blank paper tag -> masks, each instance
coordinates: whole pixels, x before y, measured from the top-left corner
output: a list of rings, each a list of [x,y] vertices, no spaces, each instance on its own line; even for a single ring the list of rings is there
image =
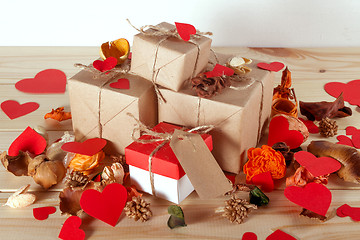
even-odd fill
[[[213,156],[200,135],[179,130],[175,130],[172,138],[170,142],[170,146],[198,194],[200,198],[204,199],[217,197],[224,194],[232,189],[232,185],[226,177]]]

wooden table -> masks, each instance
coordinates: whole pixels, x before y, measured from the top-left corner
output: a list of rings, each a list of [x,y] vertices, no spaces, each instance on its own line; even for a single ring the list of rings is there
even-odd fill
[[[314,240],[359,239],[360,231],[359,222],[352,221],[349,217],[343,218],[334,216],[324,223],[299,216],[301,208],[287,200],[283,194],[284,182],[276,190],[268,194],[270,201],[269,205],[252,212],[248,219],[242,225],[232,224],[215,212],[218,207],[224,206],[225,197],[203,201],[193,192],[181,205],[185,214],[187,227],[170,230],[166,225],[168,217],[167,208],[171,203],[145,194],[145,198],[150,201],[154,217],[146,223],[137,222],[122,216],[116,227],[112,227],[98,220],[85,216],[81,227],[85,232],[88,239],[225,239],[241,239],[243,234],[248,231],[256,233],[259,239],[264,239],[276,229],[280,229],[299,239]],[[57,139],[66,130],[71,130],[71,121],[49,126],[43,119],[44,114],[54,108],[62,106],[69,110],[68,94],[36,95],[23,93],[15,89],[14,84],[19,80],[32,77],[41,70],[52,68],[60,69],[70,77],[78,71],[72,64],[77,63],[88,64],[98,57],[98,47],[0,47],[0,102],[11,99],[24,103],[30,101],[38,102],[41,106],[37,111],[22,117],[11,120],[0,110],[0,151],[7,150],[14,139],[28,126],[34,127],[38,125],[46,126],[52,140]],[[323,86],[326,82],[335,81],[347,82],[360,77],[360,48],[273,49],[263,48],[218,48],[215,50],[225,53],[237,53],[242,56],[267,61],[280,61],[285,63],[292,72],[294,87],[299,100],[308,101],[334,101],[332,97],[325,93]],[[67,216],[60,215],[58,193],[62,186],[56,186],[48,191],[44,191],[29,177],[16,177],[0,166],[0,205],[4,204],[13,191],[30,182],[32,190],[38,198],[34,205],[21,209],[12,209],[6,206],[0,206],[0,239],[56,239]],[[335,209],[345,203],[360,208],[360,185],[346,183],[332,175],[328,185],[333,198],[329,212],[333,214]],[[344,134],[344,129],[348,126],[360,127],[360,119],[359,108],[352,106],[353,116],[338,120],[339,134]],[[57,212],[44,221],[35,220],[32,214],[32,208],[42,206],[57,206]],[[310,140],[321,139],[320,135],[311,135]],[[276,73],[276,85],[280,80],[281,73]],[[335,137],[327,139],[336,142]],[[310,141],[308,140],[303,146],[305,147]]]

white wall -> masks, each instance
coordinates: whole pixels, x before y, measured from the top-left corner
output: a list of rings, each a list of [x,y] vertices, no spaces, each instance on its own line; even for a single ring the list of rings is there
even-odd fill
[[[213,32],[213,46],[279,47],[328,46],[360,46],[360,0],[354,0],[218,0],[166,0],[80,0],[0,0],[0,46],[99,46],[101,43],[123,37],[132,42],[132,36],[137,32],[129,26],[125,19],[129,18],[135,26],[150,24],[156,24],[162,21],[190,23],[200,30]]]

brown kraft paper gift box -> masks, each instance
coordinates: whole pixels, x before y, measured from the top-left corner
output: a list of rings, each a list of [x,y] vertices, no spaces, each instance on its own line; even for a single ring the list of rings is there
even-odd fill
[[[141,77],[130,74],[119,74],[114,77],[109,77],[105,75],[95,78],[93,74],[88,71],[83,70],[76,74],[68,81],[69,87],[70,104],[71,108],[74,133],[77,141],[81,142],[87,139],[99,137],[109,141],[104,149],[107,154],[124,154],[124,148],[132,142],[132,134],[136,121],[126,113],[130,113],[149,127],[157,125],[157,100],[152,83],[146,80]],[[120,78],[128,78],[130,85],[130,89],[118,89],[110,87],[109,84],[117,81]],[[134,137],[139,137],[141,133],[136,133]]]
[[[131,73],[132,72],[153,82],[153,73],[155,74],[154,81],[155,83],[167,88],[177,91],[181,88],[184,82],[190,78],[193,73],[196,61],[198,55],[197,65],[194,74],[201,72],[207,65],[210,53],[211,39],[203,36],[196,38],[192,37],[190,41],[186,42],[180,39],[174,37],[158,36],[150,36],[140,33],[134,36],[132,51]],[[175,26],[165,22],[155,25],[167,29],[175,29]],[[145,32],[153,32],[154,30],[150,29]],[[199,46],[199,56],[197,45]]]
[[[255,60],[250,66],[253,71],[243,76],[247,76],[243,82],[232,82],[232,85],[238,89],[227,88],[210,99],[199,98],[189,84],[178,92],[176,92],[160,87],[160,91],[167,103],[159,102],[159,121],[163,121],[186,126],[187,127],[193,127],[203,125],[215,125],[215,129],[210,132],[213,138],[214,147],[212,153],[222,169],[229,172],[239,173],[247,158],[247,150],[251,147],[255,147],[259,141],[263,131],[267,126],[271,110],[271,106],[273,86],[273,73],[257,68]],[[232,56],[228,55],[218,55],[220,64],[224,64]]]

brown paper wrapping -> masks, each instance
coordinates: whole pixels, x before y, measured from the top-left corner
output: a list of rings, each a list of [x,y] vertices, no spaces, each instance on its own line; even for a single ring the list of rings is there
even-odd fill
[[[129,74],[120,74],[110,79],[105,75],[97,78],[93,78],[93,74],[83,70],[78,73],[68,81],[73,127],[75,135],[77,141],[83,141],[90,138],[99,137],[103,138],[109,141],[104,149],[107,154],[124,154],[124,148],[133,141],[131,137],[136,121],[126,113],[130,113],[149,127],[157,125],[157,100],[152,83],[140,77]],[[111,88],[109,84],[118,80],[120,78],[125,78],[129,79],[130,85],[130,89],[119,89]],[[134,136],[140,137],[139,132]]]
[[[132,55],[131,72],[152,81],[153,71],[154,69],[157,74],[155,81],[156,83],[164,87],[177,91],[181,88],[184,82],[190,78],[193,72],[198,52],[198,48],[195,44],[175,38],[170,38],[155,36],[146,36],[140,33],[134,36],[132,51]],[[210,53],[211,39],[203,36],[193,39],[193,42],[199,45],[200,50],[195,74],[201,72],[207,65]],[[175,26],[164,22],[157,25],[168,29],[174,29]],[[154,68],[155,57],[156,59],[156,63]],[[163,39],[167,39],[165,41],[161,42]],[[150,32],[154,30],[146,30]]]
[[[253,70],[245,76],[256,80],[252,85],[244,89],[225,89],[219,94],[209,99],[199,98],[191,86],[187,86],[178,92],[175,92],[164,88],[160,88],[161,93],[168,102],[159,104],[159,121],[163,121],[190,127],[194,127],[202,125],[215,125],[215,129],[210,132],[213,138],[214,147],[212,153],[222,169],[229,172],[239,173],[247,158],[247,150],[251,147],[255,147],[260,139],[262,132],[267,125],[271,111],[271,107],[273,86],[273,74],[268,71],[260,69],[256,67],[257,61],[254,61],[250,66]],[[219,56],[220,62],[223,64],[232,56],[226,55]],[[233,83],[233,87],[239,87],[246,86],[247,81],[240,83]]]

